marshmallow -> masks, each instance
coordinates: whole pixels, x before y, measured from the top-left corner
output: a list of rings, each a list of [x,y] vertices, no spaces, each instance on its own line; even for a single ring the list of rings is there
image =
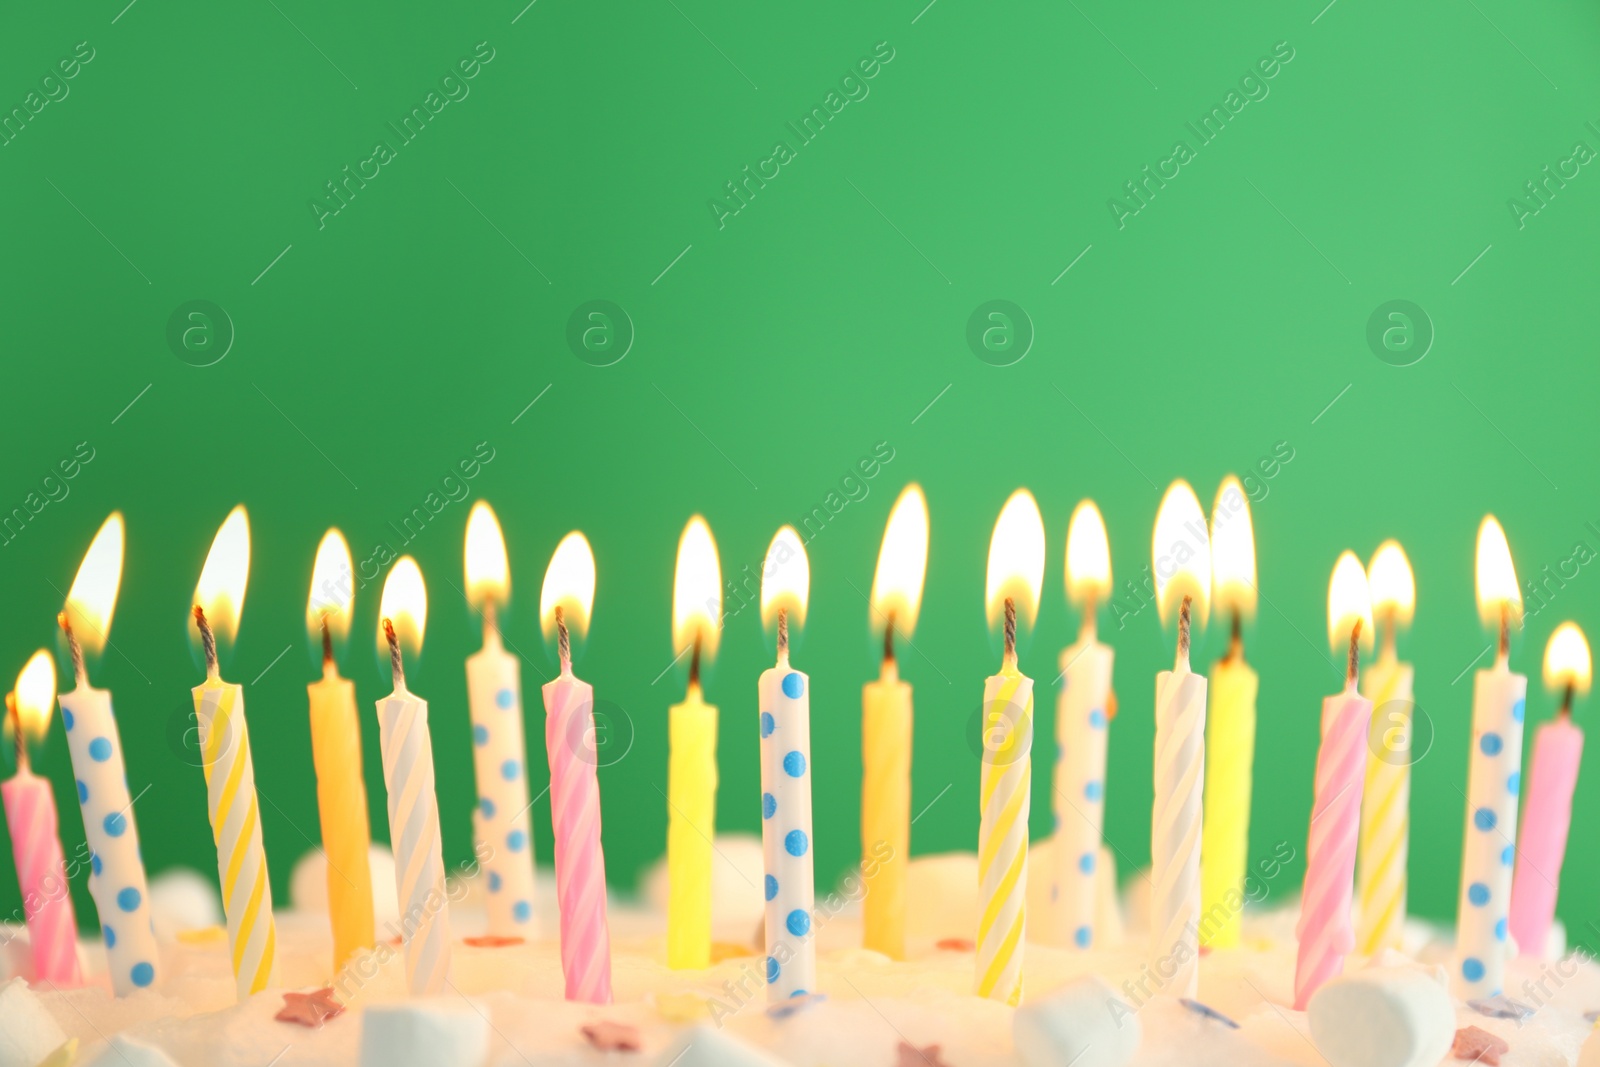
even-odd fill
[[[67,1040],[67,1036],[38,997],[23,979],[14,979],[0,986],[0,1067],[33,1067]]]
[[[214,881],[189,868],[177,867],[150,878],[149,887],[152,919],[158,939],[165,941],[174,940],[178,932],[221,925],[225,922],[219,894]]]
[[[740,1040],[725,1031],[702,1024],[682,1030],[654,1061],[656,1067],[785,1067],[784,1062]]]
[[[177,1067],[174,1061],[164,1052],[158,1048],[123,1034],[113,1036],[107,1044],[92,1058],[85,1063],[82,1067]]]
[[[1098,977],[1089,976],[1075,981],[1018,1009],[1013,1016],[1013,1037],[1018,1056],[1027,1067],[1055,1067],[1070,1063],[1077,1067],[1121,1067],[1133,1058],[1141,1042],[1141,1028],[1133,1010]]]
[[[489,1052],[489,1022],[473,1006],[458,999],[418,998],[413,1000],[369,1007],[363,1012],[360,1051],[360,1067],[480,1067]]]
[[[1445,988],[1425,970],[1391,967],[1372,967],[1330,981],[1314,994],[1308,1006],[1308,1021],[1314,1045],[1334,1067],[1434,1067],[1451,1049],[1456,1027],[1455,1009]]]
[[[326,855],[320,849],[311,848],[295,864],[291,872],[290,899],[294,909],[325,914],[328,910],[327,865]],[[375,921],[381,928],[385,923],[398,921],[399,911],[393,854],[385,845],[372,844],[368,853],[374,902]]]

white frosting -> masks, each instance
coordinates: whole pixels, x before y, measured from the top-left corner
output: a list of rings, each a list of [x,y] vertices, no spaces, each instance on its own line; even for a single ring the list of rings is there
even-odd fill
[[[23,979],[14,979],[0,986],[0,1067],[33,1067],[67,1040],[67,1036],[51,1013]]]

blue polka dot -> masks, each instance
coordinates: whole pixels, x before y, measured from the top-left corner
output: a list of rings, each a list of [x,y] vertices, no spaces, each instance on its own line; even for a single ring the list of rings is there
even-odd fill
[[[64,726],[67,731],[72,731],[75,721],[75,717],[71,711],[63,707],[62,712]]]
[[[103,924],[102,929],[103,936],[107,949],[114,948],[116,943],[116,936],[115,931],[111,926]]]
[[[1506,845],[1502,852],[1501,861],[1504,866],[1510,866],[1514,863],[1515,851],[1514,845]]]
[[[523,923],[528,922],[531,917],[531,905],[529,901],[523,900],[519,900],[513,906],[513,917],[516,922]]]
[[[1092,935],[1090,927],[1086,925],[1077,928],[1074,934],[1074,941],[1078,948],[1087,948],[1091,945]]]
[[[488,728],[480,724],[473,726],[472,731],[475,744],[480,747],[486,745],[489,739],[489,733]]]
[[[774,718],[770,712],[762,712],[760,716],[760,732],[763,739],[768,737],[775,731],[775,722]]]
[[[503,883],[501,875],[496,872],[489,872],[487,881],[488,889],[491,893],[500,892]]]
[[[137,888],[129,886],[120,890],[117,895],[118,906],[125,912],[132,912],[138,909],[142,902],[142,895]]]
[[[1513,705],[1512,712],[1513,720],[1519,723],[1524,722],[1525,706],[1525,700],[1519,700]]]
[[[485,819],[493,819],[496,812],[496,806],[491,798],[487,797],[481,797],[479,803],[480,811]]]
[[[1081,873],[1088,875],[1093,873],[1095,868],[1096,857],[1094,853],[1090,852],[1086,852],[1081,855],[1078,863]]]
[[[92,740],[87,748],[92,759],[97,762],[104,762],[111,758],[112,752],[111,742],[106,737],[97,737]]]
[[[783,768],[790,777],[799,778],[806,772],[806,760],[803,754],[796,750],[792,750],[783,757]]]
[[[779,888],[777,880],[773,875],[769,874],[765,876],[765,899],[769,901],[775,899]]]
[[[1474,882],[1468,888],[1468,900],[1472,905],[1481,907],[1487,904],[1490,898],[1490,890],[1486,884],[1479,882]]]
[[[127,822],[124,816],[116,811],[104,816],[103,827],[106,833],[113,837],[121,837],[127,827]]]
[[[804,695],[804,678],[799,672],[791,672],[783,678],[781,686],[784,695],[792,699],[798,699]]]
[[[498,707],[504,710],[508,710],[512,708],[515,702],[515,694],[508,688],[503,688],[498,690],[495,697],[495,701]]]
[[[775,815],[777,808],[777,802],[775,797],[770,793],[763,793],[762,800],[762,811],[764,819],[770,819]]]
[[[507,847],[513,852],[520,852],[527,846],[527,838],[525,832],[520,829],[514,829],[507,836]]]
[[[795,909],[790,912],[786,918],[785,925],[789,932],[795,936],[804,936],[809,932],[811,925],[810,916],[802,909]]]
[[[1097,708],[1092,710],[1089,715],[1089,723],[1092,728],[1097,729],[1103,729],[1106,725],[1107,721],[1103,710]]]
[[[1490,808],[1478,808],[1474,814],[1474,824],[1480,831],[1491,831],[1497,826],[1497,814]]]
[[[85,782],[81,780],[77,780],[76,784],[79,797],[81,803],[86,803],[88,799],[88,788]]]
[[[1503,741],[1498,734],[1491,732],[1483,735],[1480,741],[1480,749],[1484,755],[1493,757],[1499,755],[1503,748]]]
[[[1507,940],[1508,927],[1506,918],[1502,918],[1497,921],[1494,930],[1495,936],[1498,940],[1503,941]]]
[[[789,832],[785,839],[785,849],[791,855],[797,857],[803,856],[806,852],[809,844],[807,836],[803,831],[797,829]]]
[[[1507,783],[1508,791],[1514,795],[1518,793],[1520,789],[1520,771],[1514,771],[1508,776]]]
[[[1086,783],[1084,790],[1084,795],[1087,800],[1091,802],[1097,802],[1101,800],[1103,793],[1103,784],[1097,780]]]
[[[97,876],[101,874],[103,869],[103,863],[97,853],[91,853],[91,866],[93,874]]]
[[[1463,977],[1470,982],[1476,982],[1482,980],[1485,974],[1484,964],[1478,959],[1474,957],[1469,957],[1463,961],[1461,969]]]
[[[521,761],[514,759],[508,759],[502,765],[501,769],[502,777],[507,781],[514,781],[519,777],[522,772],[522,765]]]
[[[141,987],[147,987],[153,982],[155,974],[152,964],[145,962],[136,963],[130,970],[130,977],[135,985]]]
[[[769,984],[777,982],[780,972],[780,966],[777,960],[773,957],[769,956],[766,961],[766,972],[767,980]]]

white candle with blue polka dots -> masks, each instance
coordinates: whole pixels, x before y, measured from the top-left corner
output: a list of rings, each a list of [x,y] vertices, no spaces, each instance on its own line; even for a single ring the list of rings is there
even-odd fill
[[[763,672],[759,680],[762,816],[765,875],[767,971],[769,1002],[815,992],[816,965],[813,933],[814,881],[811,761],[809,738],[809,677],[791,667],[786,651],[781,651],[776,666]]]
[[[1505,963],[1509,955],[1508,922],[1514,863],[1527,676],[1512,672],[1503,657],[1491,668],[1475,672],[1473,723],[1467,794],[1467,812],[1458,916],[1457,965],[1452,986],[1459,999],[1485,998],[1502,992]]]
[[[122,997],[155,983],[161,962],[152,926],[147,884],[117,724],[109,691],[92,688],[82,678],[75,689],[59,697],[90,856],[89,888],[96,905],[108,958],[109,974],[115,994]]]
[[[1114,650],[1094,639],[1091,633],[1061,653],[1062,679],[1058,702],[1055,788],[1056,868],[1051,893],[1052,921],[1046,926],[1054,943],[1082,950],[1093,948],[1097,893],[1096,863],[1102,839],[1110,698]]]
[[[487,848],[479,850],[487,895],[488,932],[493,935],[531,937],[536,930],[533,915],[535,882],[518,659],[505,650],[498,629],[486,618],[484,647],[466,661],[478,797],[474,818],[475,838]]]

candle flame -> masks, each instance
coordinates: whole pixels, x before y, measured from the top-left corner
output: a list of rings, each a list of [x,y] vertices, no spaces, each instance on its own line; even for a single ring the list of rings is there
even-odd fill
[[[1186,597],[1191,600],[1191,616],[1202,624],[1208,616],[1208,596],[1211,585],[1211,553],[1205,517],[1195,493],[1186,481],[1179,479],[1171,484],[1163,497],[1153,531],[1152,554],[1159,613],[1164,624],[1173,621]]]
[[[722,612],[722,581],[716,543],[706,521],[699,515],[693,515],[680,536],[674,573],[672,630],[674,654],[681,655],[698,641],[703,660],[708,661],[714,656],[718,645]]]
[[[1328,630],[1330,645],[1338,652],[1348,648],[1353,626],[1360,624],[1360,644],[1369,649],[1373,642],[1371,601],[1366,572],[1356,555],[1348,550],[1340,554],[1331,576],[1328,597]]]
[[[587,634],[594,599],[596,580],[595,560],[589,543],[582,533],[575,531],[566,535],[556,548],[548,565],[541,590],[540,609],[542,630],[547,640],[554,640],[557,632],[555,614],[558,607],[562,610],[563,621],[571,634],[580,638]]]
[[[1512,624],[1521,618],[1523,603],[1506,537],[1502,528],[1492,514],[1483,519],[1478,535],[1476,553],[1476,593],[1480,617],[1486,626],[1498,628],[1502,620],[1503,610]]]
[[[383,628],[383,620],[387,619],[393,627],[398,644],[404,654],[415,656],[420,654],[423,645],[427,616],[427,594],[423,576],[417,563],[411,556],[404,556],[395,561],[386,578],[381,594],[377,642],[380,652],[388,654],[387,636]]]
[[[501,528],[492,509],[485,501],[476,501],[469,514],[465,538],[464,560],[467,601],[472,608],[481,609],[489,603],[502,608],[509,599],[510,581],[507,555]]]
[[[1078,504],[1070,520],[1067,539],[1065,572],[1067,597],[1075,605],[1104,601],[1111,590],[1112,572],[1107,533],[1101,514],[1094,501],[1085,499]]]
[[[54,661],[46,650],[40,649],[31,656],[18,676],[14,692],[17,710],[17,718],[26,737],[35,741],[42,740],[47,733],[56,696],[56,677]]]
[[[1396,625],[1409,625],[1414,615],[1415,601],[1415,586],[1413,572],[1403,549],[1397,541],[1390,539],[1381,544],[1369,565],[1368,576],[1374,614],[1391,618]]]
[[[891,511],[884,533],[876,566],[870,601],[873,617],[878,627],[892,624],[896,632],[909,637],[915,631],[925,582],[929,537],[929,517],[925,497],[919,485],[912,483],[904,488]]]
[[[792,526],[783,526],[774,536],[763,563],[761,590],[761,615],[764,627],[775,625],[778,610],[785,609],[791,630],[803,626],[808,602],[810,575],[808,558],[802,541]]]
[[[1589,689],[1592,677],[1591,656],[1587,641],[1580,627],[1569,621],[1561,623],[1552,634],[1546,648],[1544,663],[1544,677],[1547,687],[1553,690],[1564,689],[1569,686],[1579,693],[1586,693]]]
[[[1005,603],[1008,599],[1013,602],[1019,619],[1031,626],[1037,617],[1045,559],[1045,538],[1042,518],[1035,499],[1027,489],[1018,489],[1006,500],[993,531],[987,559],[985,600],[988,624],[992,628],[1000,626],[1004,617]]]
[[[349,548],[341,532],[336,528],[330,528],[322,537],[316,552],[306,610],[307,631],[313,642],[319,642],[324,618],[333,640],[342,640],[349,634],[354,590],[354,577]]]
[[[66,609],[76,639],[85,652],[98,653],[106,644],[116,605],[123,562],[125,538],[124,522],[120,512],[113,512],[103,523],[87,550],[68,593]]]
[[[1211,531],[1213,601],[1215,609],[1236,614],[1242,618],[1253,618],[1257,607],[1258,593],[1252,518],[1247,497],[1238,478],[1230,474],[1222,481],[1213,507]]]
[[[248,516],[242,503],[232,509],[215,536],[195,589],[193,603],[204,610],[208,624],[219,641],[230,641],[236,637],[247,586],[250,556],[250,538]],[[191,614],[189,625],[192,641],[200,641],[198,627]]]

